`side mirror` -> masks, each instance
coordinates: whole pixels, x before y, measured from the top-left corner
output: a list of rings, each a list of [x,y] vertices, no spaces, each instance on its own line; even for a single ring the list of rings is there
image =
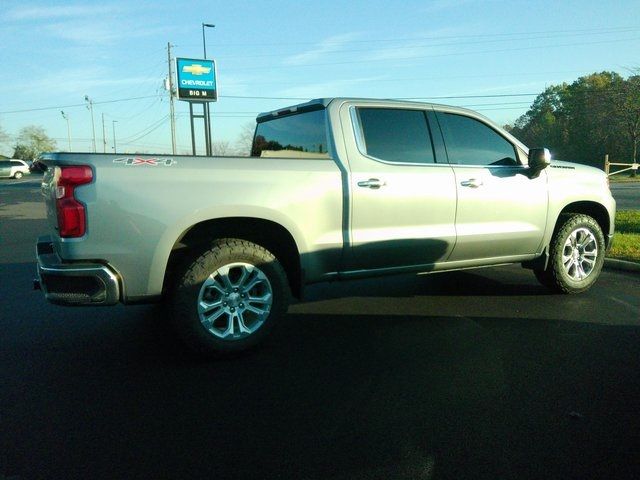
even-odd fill
[[[529,150],[528,161],[529,169],[536,174],[537,174],[551,164],[551,156],[550,151],[546,148],[535,148]]]

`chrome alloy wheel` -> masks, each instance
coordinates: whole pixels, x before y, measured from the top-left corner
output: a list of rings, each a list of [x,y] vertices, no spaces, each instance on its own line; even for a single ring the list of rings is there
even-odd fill
[[[564,244],[562,255],[562,260],[564,268],[568,276],[575,281],[579,281],[588,277],[595,267],[598,254],[598,248],[597,241],[593,233],[588,228],[579,228],[571,232]]]
[[[262,326],[269,315],[273,301],[273,294],[271,285],[267,277],[262,270],[255,266],[247,263],[230,263],[219,268],[205,280],[200,290],[198,298],[198,312],[201,324],[213,335],[223,340],[237,340],[245,338],[252,334]]]

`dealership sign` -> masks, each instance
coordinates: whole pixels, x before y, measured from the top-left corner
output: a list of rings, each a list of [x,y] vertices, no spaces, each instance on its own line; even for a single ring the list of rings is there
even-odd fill
[[[214,60],[196,59],[176,58],[177,85],[178,99],[192,101],[216,101],[217,97],[216,72]]]

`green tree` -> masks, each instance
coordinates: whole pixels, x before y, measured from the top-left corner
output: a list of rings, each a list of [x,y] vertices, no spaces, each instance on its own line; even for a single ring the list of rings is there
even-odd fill
[[[23,159],[24,160],[34,160],[40,153],[52,151],[56,149],[56,142],[47,135],[43,127],[32,125],[21,129],[15,146],[14,157]]]
[[[631,161],[636,162],[638,158],[638,148],[640,141],[640,75],[635,75],[630,77],[620,85],[615,99],[616,105],[616,109],[620,117],[620,122],[628,137],[631,149]]]
[[[527,113],[519,118],[512,129],[513,134],[519,138],[526,144],[532,146],[546,146],[552,149],[555,155],[562,155],[567,136],[566,114],[563,108],[563,99],[566,94],[567,84],[549,87],[535,99]]]
[[[615,72],[601,72],[581,77],[572,83],[553,86],[549,87],[537,97],[526,114],[517,119],[511,131],[526,144],[533,146],[546,146],[551,150],[556,158],[602,166],[604,155],[608,153],[611,159],[624,162],[637,157],[640,140],[640,78],[633,76],[625,79]]]
[[[565,112],[568,129],[568,133],[564,147],[569,158],[575,160],[596,165],[601,165],[605,154],[609,153],[613,158],[619,158],[624,149],[621,140],[623,136],[620,126],[620,116],[615,106],[615,99],[624,80],[620,75],[614,72],[602,72],[581,77],[568,86],[565,98],[563,98],[563,108]]]

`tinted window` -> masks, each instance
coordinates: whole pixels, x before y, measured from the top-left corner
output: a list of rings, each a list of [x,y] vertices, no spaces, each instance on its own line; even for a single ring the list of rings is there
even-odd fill
[[[465,165],[492,165],[497,166],[504,165],[511,166],[520,164],[516,160],[516,155],[513,145],[488,126],[474,119],[460,115],[443,113],[438,116],[442,128],[450,163]]]
[[[425,113],[419,110],[372,108],[359,108],[358,113],[364,141],[365,154],[385,161],[411,163],[434,163],[434,153],[427,123]]]
[[[328,151],[326,128],[326,111],[322,109],[273,119],[258,124],[253,144],[251,155],[255,157],[282,157],[305,158],[329,158]]]

